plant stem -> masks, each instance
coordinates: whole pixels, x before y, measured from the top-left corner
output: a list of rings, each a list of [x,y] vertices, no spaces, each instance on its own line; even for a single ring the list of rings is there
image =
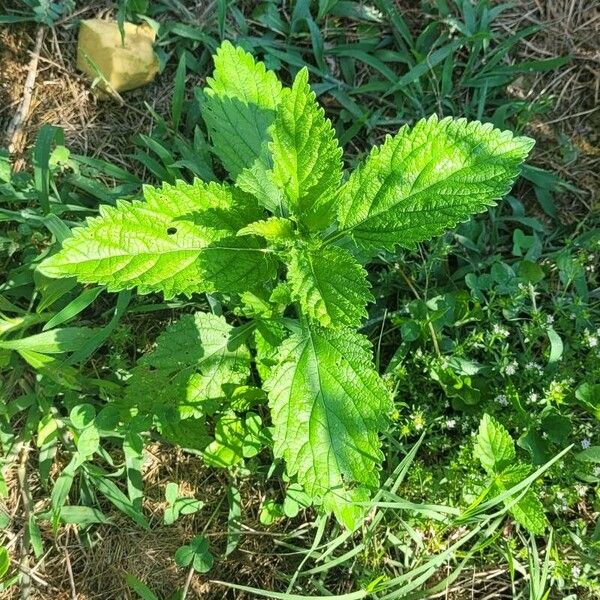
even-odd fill
[[[185,600],[189,590],[194,572],[193,563],[189,570],[187,575],[185,584],[183,589],[182,592],[181,600]]]
[[[418,300],[422,300],[421,296],[411,280],[398,265],[394,268],[396,268],[402,277],[405,281],[412,292]],[[430,333],[433,345],[437,356],[441,357],[441,353],[436,333],[432,323],[430,319],[428,319],[427,323]]]

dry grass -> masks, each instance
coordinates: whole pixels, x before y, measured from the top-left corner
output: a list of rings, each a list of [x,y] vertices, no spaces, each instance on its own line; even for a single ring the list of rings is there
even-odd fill
[[[515,90],[523,99],[534,100],[543,97],[552,99],[552,111],[530,124],[531,133],[538,141],[534,159],[536,164],[555,172],[585,192],[582,196],[566,198],[565,215],[574,209],[579,214],[597,208],[600,190],[600,2],[592,0],[521,0],[498,20],[498,26],[509,34],[532,25],[544,25],[539,32],[522,42],[520,56],[523,60],[548,59],[567,55],[571,57],[570,63],[558,70],[521,78]],[[576,206],[579,201],[584,206]]]
[[[145,509],[153,524],[149,532],[135,526],[106,505],[106,511],[115,519],[115,525],[98,527],[90,535],[79,536],[75,526],[63,527],[55,538],[51,530],[42,531],[49,552],[36,564],[29,562],[33,573],[32,599],[119,599],[132,597],[124,582],[124,573],[132,573],[144,581],[162,598],[184,584],[186,574],[174,565],[174,551],[202,529],[208,535],[217,554],[226,546],[228,505],[225,496],[229,482],[226,473],[206,469],[199,460],[173,448],[156,445],[148,450],[144,477],[147,495]],[[521,45],[521,58],[552,58],[568,53],[573,60],[559,71],[522,78],[513,92],[528,100],[548,96],[554,99],[554,110],[531,123],[531,131],[538,141],[535,162],[556,172],[583,190],[583,194],[561,198],[564,214],[582,214],[597,207],[600,182],[600,3],[588,0],[520,0],[496,24],[508,33],[541,22],[546,27]],[[74,70],[76,19],[97,16],[107,10],[110,2],[93,2],[45,34],[31,107],[20,143],[20,152],[25,152],[42,123],[58,124],[63,128],[68,146],[74,152],[99,157],[131,169],[132,136],[141,132],[149,133],[153,124],[144,103],[148,102],[158,113],[167,113],[173,79],[167,72],[149,86],[125,95],[125,105],[98,101],[90,89],[89,83]],[[245,530],[239,547],[229,558],[219,561],[211,577],[269,589],[277,588],[280,570],[289,571],[297,559],[283,556],[275,541],[289,534],[309,545],[310,532],[302,528],[294,532],[292,522],[268,532],[258,525],[258,508],[266,492],[254,483],[241,482]],[[0,132],[4,130],[19,103],[36,32],[34,25],[5,27],[0,34]],[[201,499],[214,499],[197,516],[187,517],[169,528],[162,525],[164,487],[168,481],[177,481],[185,493]],[[467,579],[451,597],[511,597],[504,576],[474,573],[471,586]],[[14,473],[9,474],[11,495],[6,504],[13,521],[7,534],[12,554],[17,557],[23,529],[23,499]],[[229,592],[220,586],[210,585],[206,577],[195,575],[192,580],[188,598],[207,599],[244,598],[243,594]],[[29,485],[36,510],[47,504],[48,493],[35,478],[35,455],[29,456]],[[3,598],[19,598],[17,588]],[[569,151],[576,160],[564,161]]]
[[[129,155],[134,151],[133,137],[140,133],[150,134],[153,122],[146,103],[160,114],[168,111],[172,89],[172,70],[165,71],[149,86],[127,93],[123,105],[113,100],[99,100],[91,88],[89,80],[75,69],[77,40],[77,26],[80,19],[105,16],[113,2],[93,2],[75,12],[57,26],[46,30],[39,61],[37,77],[31,107],[17,151],[18,156],[33,142],[40,127],[45,124],[59,125],[64,131],[66,144],[73,153],[101,158],[130,170],[137,170]],[[5,131],[8,121],[20,100],[36,28],[28,23],[0,30],[0,60],[3,67],[0,71],[0,131]]]
[[[227,489],[232,482],[226,472],[208,468],[199,459],[171,447],[156,444],[146,449],[144,472],[145,495],[144,510],[150,522],[150,530],[142,529],[105,502],[101,503],[104,512],[112,518],[114,524],[95,527],[92,533],[80,535],[74,525],[63,526],[55,537],[49,524],[45,524],[41,532],[47,552],[40,561],[29,560],[27,570],[32,576],[30,599],[57,599],[99,600],[137,598],[129,589],[125,581],[126,574],[131,574],[143,581],[161,598],[166,598],[184,585],[188,572],[177,567],[174,561],[175,550],[199,533],[206,535],[216,556],[223,556],[228,540],[228,514]],[[268,490],[257,485],[256,481],[240,480],[237,484],[241,493],[243,522],[239,547],[225,559],[219,558],[210,573],[210,578],[270,589],[279,587],[279,572],[287,572],[297,563],[298,557],[285,556],[277,542],[284,539],[309,546],[311,533],[306,525],[287,521],[268,529],[258,523],[258,509]],[[6,474],[11,493],[5,504],[11,517],[11,525],[5,532],[13,559],[20,560],[19,549],[26,520],[15,468]],[[195,515],[180,518],[174,525],[163,525],[165,485],[171,481],[177,481],[181,495],[207,500],[205,507]],[[210,600],[247,597],[210,582],[209,576],[194,574],[187,597]],[[32,509],[38,512],[48,509],[48,490],[38,482],[36,457],[33,453],[28,460],[28,484],[32,498]],[[15,587],[0,597],[12,600],[21,597],[21,590]]]

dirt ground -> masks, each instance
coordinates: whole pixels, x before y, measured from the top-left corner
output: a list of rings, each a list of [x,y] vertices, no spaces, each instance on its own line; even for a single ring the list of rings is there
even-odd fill
[[[572,60],[560,70],[521,78],[511,90],[516,96],[532,101],[543,96],[551,100],[552,110],[531,124],[531,133],[537,140],[535,164],[553,170],[585,192],[579,197],[588,211],[597,203],[600,179],[600,3],[596,0],[519,0],[496,21],[495,27],[509,33],[534,25],[544,24],[543,30],[521,42],[521,59],[546,59],[568,55]],[[145,102],[160,114],[168,112],[172,89],[172,71],[163,72],[152,85],[124,94],[124,103],[99,101],[91,90],[89,81],[75,69],[77,23],[81,18],[101,17],[110,13],[111,2],[90,2],[44,33],[30,109],[23,123],[23,134],[16,142],[16,153],[22,153],[30,146],[40,126],[47,123],[60,125],[64,131],[67,144],[72,152],[111,160],[131,169],[129,155],[133,149],[132,139],[135,134],[149,132],[153,122]],[[5,132],[21,100],[37,32],[35,25],[11,25],[0,30],[0,132]],[[398,0],[409,11],[417,10],[410,0]]]
[[[158,445],[149,450],[145,476],[148,495],[145,508],[153,526],[147,532],[115,514],[115,524],[99,527],[82,541],[73,526],[64,527],[56,538],[50,529],[42,532],[48,551],[36,565],[30,565],[30,574],[35,585],[29,598],[83,600],[133,597],[125,588],[123,574],[130,573],[142,580],[163,598],[186,578],[173,562],[174,551],[203,526],[217,549],[225,548],[227,537],[227,474],[205,469],[200,460]],[[6,139],[6,132],[21,102],[38,32],[36,25],[13,25],[0,30],[0,147],[12,143],[17,157],[25,157],[41,125],[48,123],[62,126],[68,146],[74,153],[100,157],[131,169],[132,136],[149,131],[152,121],[145,103],[161,114],[169,111],[172,78],[167,72],[148,87],[125,94],[123,103],[97,101],[87,80],[75,70],[76,31],[78,19],[105,15],[110,2],[92,2],[44,33],[29,110],[22,121],[20,135]],[[538,141],[534,163],[552,170],[582,191],[562,198],[564,213],[582,215],[598,207],[600,184],[600,4],[591,0],[516,0],[514,8],[504,14],[496,26],[510,32],[534,24],[544,23],[544,29],[521,44],[522,58],[550,58],[568,54],[572,61],[559,71],[525,78],[511,91],[527,100],[543,96],[553,98],[554,109],[532,123],[530,132]],[[211,578],[238,582],[271,590],[281,569],[289,572],[298,558],[284,555],[283,542],[308,545],[314,533],[301,521],[293,521],[266,533],[258,527],[258,508],[266,490],[243,490],[244,534],[239,548],[211,574]],[[193,519],[185,519],[185,525],[161,526],[164,483],[175,478],[186,493],[200,497],[221,497],[223,502],[205,509]],[[193,574],[188,598],[217,599],[245,597]],[[11,478],[11,496],[7,504],[17,533],[22,526],[22,497],[15,472]],[[31,474],[29,484],[36,510],[42,507],[48,493]],[[498,585],[490,597],[509,597],[505,580]],[[16,532],[9,544],[15,548],[19,538]],[[1,597],[17,598],[17,590]],[[35,473],[34,459],[28,473]],[[576,160],[564,160],[569,152]]]

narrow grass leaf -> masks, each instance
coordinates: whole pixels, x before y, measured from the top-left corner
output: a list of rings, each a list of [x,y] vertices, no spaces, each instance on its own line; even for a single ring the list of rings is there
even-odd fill
[[[183,108],[185,91],[186,69],[186,54],[182,52],[177,68],[174,81],[174,86],[171,109],[172,120],[174,130],[178,131]]]

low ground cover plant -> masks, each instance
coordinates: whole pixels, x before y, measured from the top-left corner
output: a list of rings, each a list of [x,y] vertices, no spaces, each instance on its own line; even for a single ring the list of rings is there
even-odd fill
[[[158,338],[156,348],[139,359],[119,405],[121,418],[137,418],[178,443],[200,449],[208,462],[227,466],[272,444],[274,456],[284,461],[287,477],[301,485],[310,501],[331,512],[349,529],[356,528],[370,495],[379,485],[378,471],[383,457],[378,440],[392,410],[391,393],[373,365],[370,342],[356,330],[367,315],[366,305],[373,300],[364,265],[379,252],[401,246],[409,248],[486,209],[508,192],[534,142],[478,122],[430,117],[387,138],[344,180],[341,150],[332,127],[309,87],[307,69],[300,71],[289,89],[250,55],[226,42],[216,51],[214,72],[203,92],[202,109],[212,146],[233,184],[201,181],[144,188],[144,199],[100,208],[100,213],[65,239],[59,252],[45,259],[37,269],[48,277],[76,277],[79,282],[100,284],[115,292],[136,287],[139,293],[162,292],[166,299],[205,291],[215,299],[216,311],[184,316]],[[268,429],[254,406],[268,401],[272,429]],[[225,305],[237,318],[228,323],[220,312]],[[206,427],[214,427],[214,440],[206,446]]]

